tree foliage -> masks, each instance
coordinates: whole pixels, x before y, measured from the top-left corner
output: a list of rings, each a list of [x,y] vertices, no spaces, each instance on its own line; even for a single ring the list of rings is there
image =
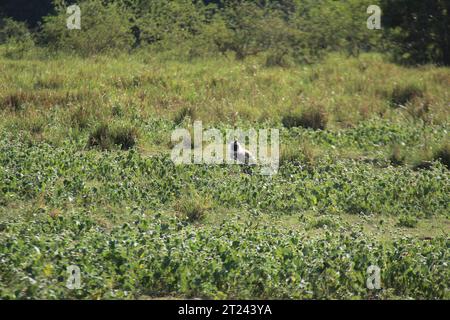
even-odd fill
[[[391,41],[391,49],[394,56],[397,61],[409,64],[418,64],[434,62],[439,64],[450,65],[450,32],[449,28],[450,24],[449,16],[450,10],[450,2],[446,0],[430,0],[426,1],[414,0],[382,0],[383,16],[383,20],[388,36]]]
[[[56,14],[44,18],[44,22],[40,36],[40,42],[53,49],[69,51],[83,55],[89,55],[112,50],[125,50],[130,49],[133,43],[133,37],[131,29],[130,14],[129,10],[117,3],[104,3],[100,0],[86,0],[79,3],[81,10],[82,17],[80,30],[69,30],[66,25],[67,15],[66,11],[67,5],[62,1],[55,1],[56,5]]]
[[[314,62],[330,51],[342,51],[354,56],[363,51],[375,49],[388,49],[397,61],[404,63],[429,63],[450,64],[449,34],[448,30],[449,22],[448,15],[450,3],[444,0],[421,1],[417,0],[338,0],[228,0],[83,0],[78,3],[82,9],[83,29],[78,31],[67,30],[65,23],[67,16],[64,8],[73,1],[56,0],[49,6],[48,1],[40,0],[42,7],[32,14],[20,13],[10,0],[5,0],[0,9],[13,18],[27,22],[29,26],[36,26],[41,19],[43,24],[38,33],[42,43],[56,49],[75,50],[82,54],[93,54],[114,49],[122,50],[142,46],[150,46],[158,50],[192,57],[232,52],[238,60],[257,53],[266,55],[268,65],[286,65],[292,62]],[[384,31],[368,29],[366,23],[368,18],[367,9],[369,5],[379,5],[383,8],[382,24]]]

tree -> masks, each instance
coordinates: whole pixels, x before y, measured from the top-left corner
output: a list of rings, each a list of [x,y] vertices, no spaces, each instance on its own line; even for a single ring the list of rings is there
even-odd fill
[[[134,41],[131,28],[131,22],[130,11],[117,3],[104,3],[100,0],[85,0],[78,3],[81,9],[81,30],[69,30],[66,25],[67,14],[65,1],[56,1],[57,5],[55,9],[58,14],[45,17],[40,36],[41,43],[53,48],[80,54],[81,55],[90,55],[113,50],[125,50],[130,49]]]
[[[387,31],[387,35],[391,42],[391,49],[396,60],[403,63],[412,64],[435,63],[437,64],[450,65],[450,50],[449,43],[450,39],[449,26],[450,1],[446,0],[382,0],[383,18],[383,24]]]

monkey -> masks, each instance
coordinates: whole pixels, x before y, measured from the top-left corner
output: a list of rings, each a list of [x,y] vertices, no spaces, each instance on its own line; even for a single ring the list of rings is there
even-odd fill
[[[250,152],[244,148],[242,146],[239,142],[235,140],[234,142],[230,143],[230,149],[233,160],[237,161],[237,163],[246,165],[245,166],[244,171],[246,173],[251,173],[251,167],[255,165],[256,161],[254,157],[251,152]]]

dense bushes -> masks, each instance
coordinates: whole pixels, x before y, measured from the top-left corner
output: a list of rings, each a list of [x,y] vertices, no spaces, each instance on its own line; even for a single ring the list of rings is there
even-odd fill
[[[81,30],[69,30],[66,25],[66,20],[68,16],[64,5],[60,5],[56,7],[57,14],[45,18],[40,38],[41,43],[53,49],[68,51],[82,55],[90,55],[113,50],[125,50],[130,49],[134,41],[131,29],[131,14],[126,8],[115,3],[111,3],[106,5],[99,0],[88,0],[79,3],[81,10]]]
[[[262,52],[267,52],[266,64],[270,66],[275,65],[286,66],[292,61],[301,62],[313,62],[322,56],[325,52],[333,50],[342,50],[354,55],[362,49],[368,49],[378,37],[377,33],[366,28],[366,6],[362,1],[358,0],[342,3],[329,0],[319,2],[309,1],[288,1],[291,5],[270,2],[263,6],[254,2],[247,1],[227,3],[221,13],[227,27],[228,37],[220,39],[216,43],[221,51],[233,51],[238,59]]]
[[[39,34],[40,43],[53,49],[72,51],[82,55],[90,55],[114,49],[120,50],[129,49],[133,46],[143,46],[150,45],[153,49],[167,51],[192,57],[231,52],[239,59],[265,52],[268,66],[287,66],[294,62],[313,62],[330,50],[342,50],[352,53],[368,48],[376,33],[366,29],[366,5],[360,0],[350,0],[343,3],[327,0],[318,3],[314,1],[294,1],[278,2],[230,1],[222,3],[218,6],[190,0],[156,1],[141,0],[131,1],[118,0],[105,2],[98,0],[85,0],[78,3],[82,13],[82,30],[68,30],[66,26],[66,3],[62,1],[55,1],[55,14],[43,18],[43,24]]]
[[[153,1],[138,1],[138,5],[134,8],[133,12],[135,20],[135,26],[138,31],[136,34],[139,41],[143,43],[154,43],[160,41],[169,42],[173,40],[182,40],[190,39],[192,36],[200,34],[205,26],[206,20],[206,9],[204,6],[196,5],[190,0],[169,1],[163,0],[155,0]]]
[[[441,0],[419,1],[421,0],[382,0],[383,14],[383,21],[387,31],[387,35],[391,41],[391,51],[397,61],[408,64],[427,63],[433,62],[439,64],[450,65],[450,21],[449,17],[450,11],[450,2]]]
[[[82,55],[90,55],[113,50],[127,50],[133,47],[150,45],[154,50],[169,52],[171,56],[178,58],[182,56],[189,58],[232,52],[238,60],[251,55],[265,53],[267,66],[289,66],[294,62],[309,63],[321,58],[327,51],[343,51],[350,55],[357,55],[362,51],[374,49],[388,49],[396,60],[403,63],[430,63],[450,64],[448,2],[440,0],[425,2],[418,0],[379,0],[371,1],[369,5],[379,5],[383,8],[382,23],[383,31],[368,29],[366,24],[368,3],[364,0],[347,0],[343,1],[325,0],[251,1],[247,0],[235,1],[147,0],[83,0],[78,3],[82,12],[82,30],[70,30],[66,28],[66,6],[73,1],[54,0],[54,8],[43,20],[42,27],[37,29],[40,43],[53,49],[70,50]],[[23,38],[23,27],[9,21],[0,23],[0,42],[5,42],[5,38]],[[34,26],[37,16],[24,19]]]
[[[6,18],[2,19],[0,16],[0,43],[6,43],[10,41],[17,40],[22,40],[22,41],[31,37],[31,35],[25,23],[19,22],[14,20],[10,18]]]
[[[21,22],[15,21],[9,18],[2,19],[0,14],[0,44],[6,44],[6,56],[10,58],[22,58],[25,52],[34,46],[34,41],[32,35],[28,29],[25,23]]]

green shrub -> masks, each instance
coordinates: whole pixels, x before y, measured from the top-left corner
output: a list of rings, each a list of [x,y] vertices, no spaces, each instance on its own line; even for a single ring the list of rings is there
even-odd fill
[[[164,45],[179,46],[180,42],[170,44],[171,40],[178,39],[178,40],[189,39],[194,35],[199,35],[205,25],[206,15],[206,8],[200,4],[197,4],[192,1],[188,0],[169,1],[163,0],[155,0],[151,1],[142,1],[140,7],[135,9],[136,23],[139,30],[139,40],[143,43],[151,44],[164,41]]]
[[[366,11],[368,6],[367,2],[359,0],[336,1],[332,0],[314,1],[316,0],[304,0],[295,2],[295,9],[289,14],[289,18],[292,22],[294,28],[301,31],[304,35],[302,41],[298,42],[294,47],[294,52],[297,61],[304,62],[314,62],[319,59],[326,53],[332,51],[343,51],[350,55],[357,56],[360,51],[365,51],[379,46],[381,33],[374,30],[369,30],[365,23],[368,17]],[[373,0],[371,4],[377,5],[379,0]]]
[[[66,25],[67,14],[65,5],[58,5],[56,8],[56,15],[48,16],[44,18],[44,22],[40,36],[40,42],[54,49],[58,49],[85,56],[118,50],[127,50],[131,48],[134,40],[131,30],[131,14],[129,10],[115,3],[104,4],[101,0],[86,0],[79,3],[81,11],[81,30],[69,30]]]
[[[34,48],[34,41],[32,35],[28,29],[25,23],[16,21],[10,18],[3,19],[0,15],[0,44],[6,44],[5,57],[13,59],[20,59],[24,57],[24,55]]]
[[[137,30],[137,41],[142,47],[150,49],[157,52],[166,59],[181,61],[182,60],[191,60],[195,58],[202,57],[211,56],[219,53],[216,40],[223,38],[225,27],[222,20],[218,19],[218,15],[214,15],[212,10],[213,6],[206,6],[201,3],[188,0],[169,1],[163,0],[156,0],[152,1],[141,2],[139,7],[134,10],[135,29]]]
[[[0,18],[0,44],[7,43],[11,41],[26,41],[32,37],[25,23],[14,20],[10,18]]]
[[[235,53],[236,59],[241,60],[250,55],[254,55],[262,51],[263,51],[262,37],[264,36],[262,31],[264,20],[263,18],[265,13],[263,8],[254,3],[244,1],[241,3],[231,3],[227,4],[223,12],[224,18],[227,24],[227,27],[230,32],[229,37],[222,39],[223,43],[217,43],[222,52],[231,51]]]
[[[286,49],[272,50],[269,51],[267,56],[266,57],[265,66],[268,67],[288,67],[292,66],[293,62],[292,58],[291,57],[290,51],[287,47]]]
[[[224,10],[221,13],[225,22],[227,32],[221,32],[222,37],[217,37],[215,41],[220,51],[223,52],[229,51],[234,52],[237,59],[241,60],[248,56],[255,55],[262,52],[267,52],[266,61],[266,66],[290,66],[296,57],[302,56],[305,52],[302,47],[305,42],[306,35],[297,26],[279,7],[271,4],[261,5],[257,3],[249,1],[226,3]]]
[[[418,219],[416,217],[408,215],[401,215],[399,218],[398,224],[397,225],[401,227],[412,228],[416,227],[418,223]]]
[[[113,136],[112,134],[114,144],[120,146],[123,150],[127,150],[132,148],[136,145],[138,137],[138,132],[136,128],[128,126],[119,126],[114,129],[113,134]]]
[[[381,5],[383,12],[383,26],[386,35],[390,42],[389,49],[393,56],[395,61],[406,64],[411,65],[431,63],[450,65],[450,47],[449,27],[450,1],[432,0],[427,1],[417,0],[381,0]]]

